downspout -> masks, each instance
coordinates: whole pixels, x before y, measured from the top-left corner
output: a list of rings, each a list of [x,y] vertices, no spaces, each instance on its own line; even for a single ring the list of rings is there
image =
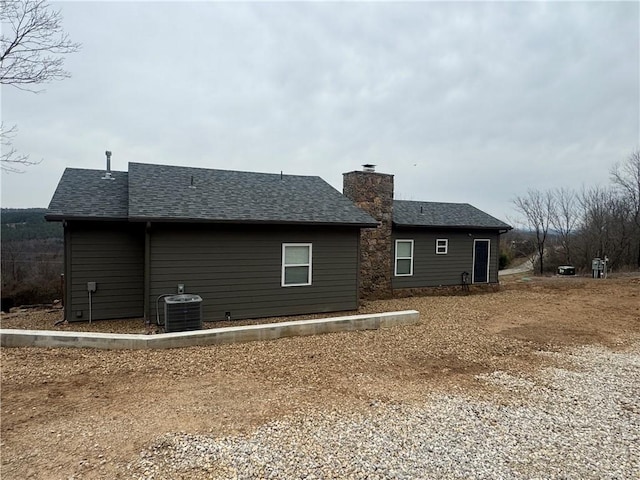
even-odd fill
[[[71,283],[72,279],[71,270],[72,257],[71,252],[71,234],[70,227],[67,221],[63,219],[64,245],[63,261],[64,263],[64,294],[63,317],[64,321],[69,321],[70,316],[69,313],[72,309],[71,288]]]
[[[360,273],[361,265],[361,241],[362,229],[360,226],[357,230],[357,257],[356,280],[356,309],[357,311],[360,307],[361,284],[360,286],[361,279],[361,271]]]
[[[147,222],[145,228],[144,262],[144,313],[145,323],[148,327],[151,323],[150,300],[150,248],[151,250],[150,241],[150,234],[151,222]]]
[[[499,229],[498,228],[497,242],[496,249],[497,247],[496,255],[495,270],[496,274],[497,284],[500,284],[499,270],[500,254],[500,247],[501,243],[500,236],[508,232],[513,229],[510,226],[509,228]]]

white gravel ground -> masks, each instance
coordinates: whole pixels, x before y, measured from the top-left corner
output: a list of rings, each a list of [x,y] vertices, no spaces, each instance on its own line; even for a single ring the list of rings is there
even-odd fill
[[[567,367],[546,370],[532,378],[521,378],[502,372],[478,376],[477,380],[495,387],[493,393],[481,400],[460,395],[426,396],[422,406],[373,403],[367,412],[353,413],[319,411],[294,414],[288,418],[265,425],[248,436],[223,438],[177,434],[166,435],[128,467],[137,478],[239,478],[318,479],[322,478],[387,479],[449,478],[456,479],[532,479],[536,478],[579,479],[640,479],[640,344],[623,352],[613,352],[602,347],[589,346],[573,350],[569,353],[542,353],[556,357]]]

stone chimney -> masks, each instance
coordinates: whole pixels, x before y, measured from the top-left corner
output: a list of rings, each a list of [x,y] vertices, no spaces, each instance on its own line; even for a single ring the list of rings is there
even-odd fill
[[[394,186],[394,176],[375,172],[375,165],[366,164],[363,171],[354,171],[343,174],[343,194],[350,199],[360,208],[376,219],[380,223],[377,228],[362,229],[360,241],[360,267],[359,290],[361,298],[389,298],[392,293],[391,281],[392,277],[392,221]]]

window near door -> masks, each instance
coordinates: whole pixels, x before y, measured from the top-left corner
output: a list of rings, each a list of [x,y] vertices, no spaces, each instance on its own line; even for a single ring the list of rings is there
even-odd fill
[[[448,239],[437,239],[436,242],[436,254],[442,255],[443,254],[447,254],[448,252]]]
[[[282,246],[282,277],[281,286],[285,287],[294,286],[300,286],[311,285],[312,281],[312,243],[284,243]]]
[[[396,240],[395,251],[395,276],[413,276],[413,248],[414,244],[413,240]]]

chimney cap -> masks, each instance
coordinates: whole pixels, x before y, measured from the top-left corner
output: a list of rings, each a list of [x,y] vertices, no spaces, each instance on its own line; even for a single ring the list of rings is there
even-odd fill
[[[367,163],[362,165],[363,167],[363,171],[368,172],[375,172],[375,169],[376,165]]]

